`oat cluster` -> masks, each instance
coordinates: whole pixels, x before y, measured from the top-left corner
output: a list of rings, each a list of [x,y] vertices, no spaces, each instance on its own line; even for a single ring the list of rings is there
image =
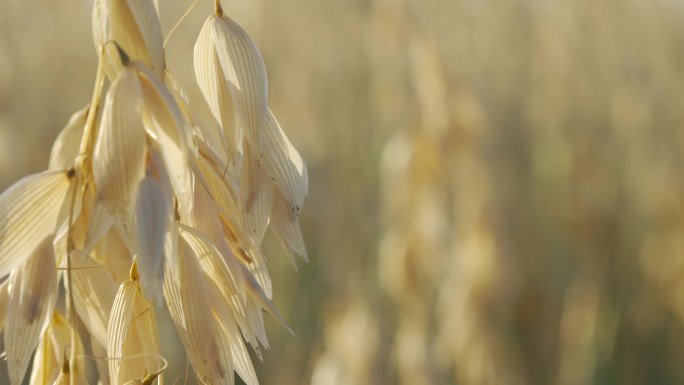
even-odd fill
[[[307,259],[298,219],[308,188],[307,167],[268,107],[268,87],[264,60],[246,31],[224,13],[219,2],[202,27],[194,48],[194,71],[205,100],[189,100],[167,69],[157,3],[150,0],[95,0],[93,12],[93,34],[99,62],[91,103],[73,115],[52,147],[48,170],[21,179],[0,195],[0,276],[7,276],[0,288],[0,327],[4,327],[6,358],[12,385],[22,384],[33,356],[30,384],[85,384],[85,367],[96,366],[100,384],[162,384],[165,359],[160,347],[155,313],[167,305],[195,375],[202,384],[234,384],[234,371],[248,384],[258,384],[247,345],[261,358],[260,347],[268,347],[262,311],[270,313],[287,327],[271,302],[272,286],[260,246],[268,227],[283,241],[294,263],[297,256]],[[199,103],[206,103],[215,119],[203,125],[195,114]]]

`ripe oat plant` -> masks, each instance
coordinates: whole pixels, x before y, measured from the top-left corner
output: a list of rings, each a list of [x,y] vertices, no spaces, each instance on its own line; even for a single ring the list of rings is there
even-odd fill
[[[99,384],[162,384],[166,362],[160,348],[155,312],[167,306],[196,377],[203,384],[234,384],[234,371],[249,385],[258,383],[247,345],[261,358],[260,347],[268,347],[262,312],[273,315],[291,332],[271,302],[272,286],[260,245],[268,227],[283,241],[293,260],[307,257],[298,219],[308,188],[306,165],[269,109],[266,68],[258,49],[244,29],[224,13],[219,0],[200,31],[194,49],[194,71],[205,100],[189,100],[167,69],[158,6],[153,0],[95,0],[93,8],[93,35],[99,61],[92,99],[88,105],[73,115],[53,145],[48,170],[21,179],[0,195],[0,276],[6,277],[0,291],[0,325],[3,329],[10,384],[22,384],[33,356],[30,384],[86,384],[86,366],[96,366]],[[217,124],[202,126],[195,114],[197,103],[206,103]],[[64,295],[64,311],[57,304],[59,295]]]

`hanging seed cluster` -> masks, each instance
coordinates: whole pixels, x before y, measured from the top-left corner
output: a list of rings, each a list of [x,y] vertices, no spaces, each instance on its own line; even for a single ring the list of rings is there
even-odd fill
[[[308,188],[307,167],[268,107],[268,87],[264,61],[250,36],[216,4],[216,12],[205,21],[194,48],[194,69],[204,100],[189,100],[167,70],[157,4],[150,0],[95,0],[93,14],[93,33],[99,64],[91,102],[71,118],[52,147],[48,170],[23,178],[0,195],[0,276],[7,277],[0,286],[0,328],[4,328],[4,341],[11,385],[21,384],[33,357],[30,384],[84,384],[86,365],[95,365],[102,384],[162,384],[165,360],[160,349],[155,312],[167,305],[196,377],[204,384],[234,384],[234,371],[248,384],[258,384],[247,345],[261,358],[260,347],[268,347],[263,318],[264,310],[286,325],[271,302],[272,286],[260,245],[269,226],[284,243],[294,263],[297,256],[307,259],[298,219]],[[202,125],[193,113],[198,102],[207,104],[217,124]],[[64,286],[66,309],[57,306],[60,285]],[[74,327],[77,317],[84,326],[80,332]]]

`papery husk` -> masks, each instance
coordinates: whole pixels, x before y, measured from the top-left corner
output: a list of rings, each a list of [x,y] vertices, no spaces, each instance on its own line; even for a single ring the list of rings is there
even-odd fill
[[[55,305],[58,293],[58,276],[52,242],[51,238],[45,238],[38,246],[33,254],[16,270],[12,271],[6,319],[4,338],[9,376],[12,385],[17,385],[22,382],[34,350],[37,346],[40,338],[47,327]]]

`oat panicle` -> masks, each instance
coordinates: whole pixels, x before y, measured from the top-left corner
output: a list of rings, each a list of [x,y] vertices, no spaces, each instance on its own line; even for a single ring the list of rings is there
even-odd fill
[[[95,0],[93,7],[93,35],[99,63],[91,102],[74,114],[54,142],[47,171],[23,178],[0,195],[0,276],[7,277],[0,286],[0,325],[3,329],[11,384],[22,384],[32,357],[31,385],[84,384],[86,366],[94,365],[103,384],[163,384],[165,363],[159,344],[156,313],[162,305],[168,308],[195,374],[202,384],[234,384],[234,371],[249,385],[258,383],[248,350],[248,345],[261,357],[260,347],[268,347],[262,311],[270,313],[291,331],[272,303],[273,291],[260,243],[270,227],[292,253],[307,258],[298,220],[308,189],[306,165],[269,109],[266,67],[258,48],[243,28],[225,14],[219,2],[202,27],[194,49],[195,76],[205,100],[190,100],[167,69],[157,3],[151,0]],[[220,131],[221,144],[209,141],[193,112],[198,103],[207,103]],[[60,282],[65,287],[66,307],[57,306]]]

